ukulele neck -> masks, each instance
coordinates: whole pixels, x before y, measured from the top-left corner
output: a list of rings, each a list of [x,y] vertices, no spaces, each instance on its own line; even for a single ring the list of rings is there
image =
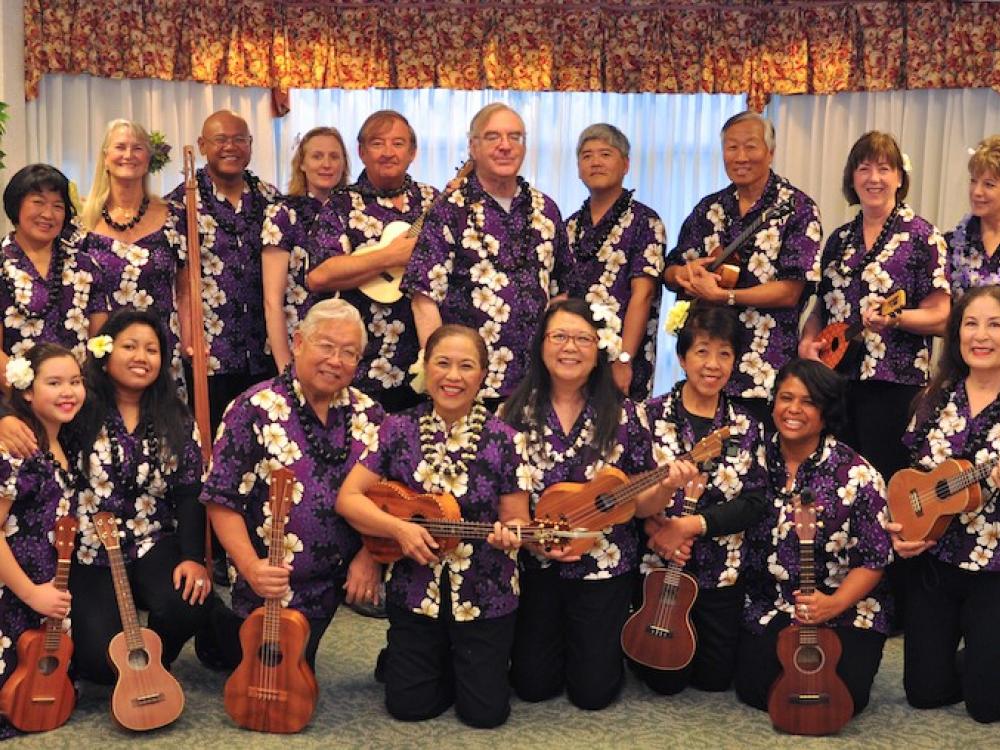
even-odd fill
[[[46,617],[45,625],[44,647],[46,651],[53,652],[58,648],[61,639],[63,618],[57,617]],[[56,573],[53,584],[58,590],[63,591],[67,590],[70,567],[70,559],[60,559],[57,563]]]
[[[280,625],[282,602],[280,597],[270,597],[265,599],[265,612],[262,637],[265,642],[276,642],[280,640]],[[284,533],[285,521],[283,517],[272,516],[272,522],[270,530],[268,564],[273,567],[281,567],[284,561],[285,551]]]
[[[116,546],[107,550],[115,593],[128,649],[132,651],[144,648],[139,624],[125,565],[120,547]]]
[[[733,240],[729,243],[707,267],[709,271],[715,272],[760,228],[763,223],[769,219],[769,214],[766,210],[748,226]]]
[[[812,595],[815,591],[815,572],[814,545],[813,541],[807,541],[799,540],[799,547],[800,575],[799,590],[804,595]],[[799,640],[801,645],[814,645],[818,642],[817,625],[800,624],[799,633]]]
[[[953,495],[988,477],[997,463],[997,458],[991,458],[946,480],[939,482],[936,491],[939,497],[943,499]]]
[[[682,567],[676,560],[671,559],[665,572],[661,594],[661,601],[665,603],[672,603],[676,598],[676,593],[680,582]],[[682,517],[693,515],[698,502],[698,498],[685,495],[682,513]]]

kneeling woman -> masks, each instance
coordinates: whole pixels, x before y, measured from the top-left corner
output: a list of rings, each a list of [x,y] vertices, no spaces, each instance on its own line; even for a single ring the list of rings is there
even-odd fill
[[[502,724],[510,713],[507,670],[518,602],[517,537],[507,526],[528,522],[528,478],[517,448],[514,430],[489,413],[477,397],[489,363],[485,345],[474,329],[446,324],[435,331],[427,341],[424,357],[427,388],[433,402],[386,418],[379,431],[378,448],[365,453],[346,479],[337,499],[337,511],[362,533],[397,540],[406,556],[390,568],[387,581],[388,643],[384,665],[387,710],[397,719],[415,721],[436,717],[454,703],[458,717],[469,725],[486,728]],[[395,481],[422,492],[451,494],[460,506],[464,521],[499,522],[486,541],[462,541],[455,549],[443,555],[427,529],[383,512],[365,495],[381,479]]]
[[[984,503],[980,510],[953,518],[937,542],[906,542],[894,537],[895,552],[904,557],[919,556],[906,580],[904,660],[904,686],[908,702],[916,708],[932,708],[964,701],[968,713],[980,723],[1000,721],[1000,687],[996,681],[1000,668],[1000,652],[995,633],[1000,621],[1000,504],[997,500],[1000,472],[996,466],[982,488]],[[949,319],[939,372],[916,403],[915,417],[903,439],[911,450],[915,465],[930,470],[948,458],[964,458],[979,466],[1000,456],[1000,285],[972,288],[955,304]],[[960,640],[965,644],[964,666],[960,666],[956,654]],[[901,527],[890,523],[890,530],[897,533]]]
[[[149,611],[149,625],[163,640],[163,663],[169,667],[187,640],[205,623],[211,581],[203,565],[205,525],[204,509],[198,502],[202,464],[197,433],[190,413],[178,397],[174,381],[163,361],[169,354],[165,333],[156,315],[124,307],[113,314],[88,346],[92,352],[84,370],[89,390],[85,412],[79,420],[84,483],[79,502],[80,541],[69,581],[74,600],[73,642],[80,675],[98,683],[113,683],[114,675],[106,657],[108,643],[122,629],[107,557],[94,530],[93,515],[99,512],[112,512],[120,521],[120,544],[137,606]]]
[[[711,465],[706,488],[692,515],[683,516],[683,491],[663,513],[649,517],[645,526],[652,552],[643,556],[641,569],[664,568],[687,545],[691,546],[691,559],[685,563],[685,572],[697,579],[699,590],[691,614],[697,645],[693,661],[681,670],[658,670],[635,664],[636,673],[651,689],[664,694],[677,693],[689,684],[701,690],[726,691],[732,682],[744,594],[742,575],[748,554],[743,532],[766,513],[765,486],[766,482],[761,425],[742,407],[731,402],[722,392],[731,375],[739,346],[740,324],[734,311],[725,307],[694,305],[677,336],[676,352],[686,377],[664,396],[646,402],[645,408],[654,443],[653,454],[658,465],[689,451],[710,432],[728,426],[732,433],[724,454]]]
[[[521,700],[542,701],[557,695],[565,688],[570,701],[584,709],[601,709],[613,702],[625,679],[620,634],[629,610],[638,564],[638,537],[634,522],[614,525],[582,558],[535,550],[522,553],[521,599],[511,665],[511,682]],[[576,298],[553,303],[546,311],[531,346],[528,374],[503,408],[504,419],[523,433],[531,463],[533,507],[545,488],[559,482],[587,482],[603,467],[614,467],[631,476],[653,467],[650,433],[634,404],[615,387],[608,350],[600,346],[604,329],[598,326],[587,303]],[[697,474],[693,464],[677,461],[662,486],[649,489],[637,501],[636,515],[642,518],[662,509],[677,489]]]
[[[735,690],[741,701],[760,709],[767,709],[768,692],[781,670],[776,654],[777,634],[795,618],[801,623],[831,627],[837,633],[843,652],[836,670],[852,696],[855,715],[866,707],[888,630],[887,589],[882,574],[892,555],[887,531],[883,479],[865,459],[832,436],[844,418],[844,379],[822,364],[811,360],[792,360],[780,370],[775,383],[773,418],[777,432],[767,444],[769,514],[747,534],[751,553],[747,598],[738,650]],[[799,541],[794,530],[794,500],[804,489],[813,491],[818,522],[814,546],[816,591],[808,596],[798,591],[801,571]]]

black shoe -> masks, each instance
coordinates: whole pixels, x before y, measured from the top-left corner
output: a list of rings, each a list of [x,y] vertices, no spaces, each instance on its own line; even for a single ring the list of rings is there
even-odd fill
[[[387,618],[387,614],[384,603],[374,604],[367,602],[359,602],[346,605],[354,612],[364,617],[379,619],[383,619]]]
[[[228,588],[230,584],[228,568],[228,561],[225,555],[213,558],[212,565],[212,574],[213,582],[216,586]]]

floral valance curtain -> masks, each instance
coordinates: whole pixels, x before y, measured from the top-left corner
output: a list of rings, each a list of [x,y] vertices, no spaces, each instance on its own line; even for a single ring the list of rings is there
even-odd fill
[[[405,1],[359,0],[25,0],[25,68],[27,98],[35,98],[42,75],[54,72],[88,74],[109,78],[153,78],[276,88],[436,88],[683,93],[746,93],[750,105],[760,109],[772,94],[932,88],[989,87],[1000,91],[1000,3],[931,0],[847,2],[826,1],[661,2],[625,0],[543,2],[444,0]]]

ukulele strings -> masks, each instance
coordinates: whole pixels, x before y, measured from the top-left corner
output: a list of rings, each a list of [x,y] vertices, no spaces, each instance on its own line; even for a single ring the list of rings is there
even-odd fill
[[[676,597],[681,575],[681,566],[676,561],[671,560],[665,572],[657,610],[655,622],[662,627],[668,627],[676,604]],[[681,517],[691,516],[696,508],[698,500],[704,490],[703,487],[697,496],[693,497],[685,493],[684,506]]]
[[[943,481],[949,494],[945,499],[939,497],[936,489],[922,490],[916,493],[916,498],[921,502],[933,500],[943,501],[960,491],[967,488],[973,484],[989,475],[997,461],[996,459],[991,459],[986,462],[964,471]],[[935,489],[940,481],[934,484]]]

